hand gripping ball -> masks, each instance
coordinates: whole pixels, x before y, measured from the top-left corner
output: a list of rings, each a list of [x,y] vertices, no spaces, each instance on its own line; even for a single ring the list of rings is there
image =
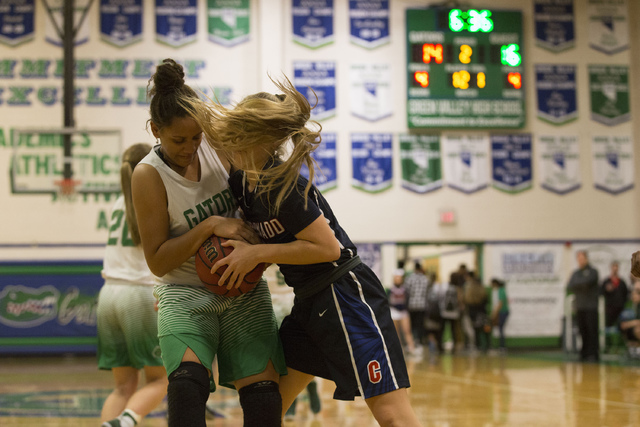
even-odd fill
[[[226,264],[213,273],[211,271],[212,266],[216,263],[218,259],[226,257],[233,251],[233,247],[223,247],[222,244],[228,239],[213,235],[206,239],[196,254],[195,265],[198,276],[208,290],[217,294],[229,297],[241,295],[253,289],[261,279],[266,266],[264,263],[259,264],[250,272],[245,276],[240,286],[229,290],[224,286],[218,286],[218,282],[227,267]]]

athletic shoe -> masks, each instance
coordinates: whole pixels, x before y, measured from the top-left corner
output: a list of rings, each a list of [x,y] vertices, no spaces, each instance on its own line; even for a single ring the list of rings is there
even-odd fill
[[[136,424],[135,420],[126,413],[121,415],[115,419],[102,423],[101,427],[134,427]]]

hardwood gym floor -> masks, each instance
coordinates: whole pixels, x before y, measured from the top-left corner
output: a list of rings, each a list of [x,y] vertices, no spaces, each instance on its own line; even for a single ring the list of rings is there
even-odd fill
[[[572,357],[557,353],[551,355],[518,353],[505,356],[459,356],[445,355],[434,361],[427,357],[408,360],[413,387],[409,391],[415,411],[425,427],[528,426],[623,427],[640,425],[640,362],[627,363],[582,364],[574,362]],[[98,426],[101,404],[110,391],[111,377],[109,372],[98,371],[94,356],[66,356],[62,357],[0,357],[0,426]],[[285,427],[300,426],[326,426],[365,427],[377,425],[361,399],[354,402],[340,402],[331,400],[332,384],[320,379],[319,386],[322,399],[322,411],[314,416],[310,412],[305,392],[300,396],[294,421],[285,421]],[[209,418],[208,426],[242,427],[241,415],[235,391],[220,389],[210,398],[210,405],[224,414],[225,418]],[[163,404],[141,423],[143,427],[166,426],[166,404]]]

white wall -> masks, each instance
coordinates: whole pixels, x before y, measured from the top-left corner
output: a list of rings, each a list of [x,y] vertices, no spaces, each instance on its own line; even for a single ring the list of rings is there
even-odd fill
[[[631,67],[632,117],[640,106],[640,88],[635,77],[640,69],[640,57],[630,54],[639,48],[640,30],[634,16],[640,16],[640,2],[629,0],[632,49],[610,56],[588,48],[586,0],[575,0],[576,47],[560,54],[553,54],[535,46],[533,40],[532,0],[467,1],[464,5],[522,10],[526,53],[527,125],[519,131],[537,134],[576,134],[580,136],[583,188],[564,196],[558,196],[540,188],[536,182],[531,190],[512,196],[491,188],[469,195],[445,188],[421,196],[400,188],[398,146],[395,142],[394,184],[392,189],[378,194],[367,194],[351,187],[351,158],[349,148],[349,134],[357,131],[407,133],[405,103],[405,8],[426,6],[442,2],[391,0],[391,43],[370,51],[350,43],[346,1],[335,0],[335,43],[313,50],[294,44],[291,35],[290,0],[265,0],[252,2],[251,41],[233,48],[225,48],[207,41],[205,15],[200,13],[198,41],[177,50],[154,41],[153,2],[145,1],[144,41],[127,48],[116,48],[99,41],[97,6],[90,12],[91,42],[76,48],[76,58],[107,59],[150,59],[155,61],[167,58],[203,60],[206,66],[189,83],[201,86],[230,86],[235,99],[261,89],[271,90],[266,74],[291,73],[294,60],[329,60],[337,62],[337,116],[322,123],[325,129],[338,133],[338,188],[328,193],[327,198],[353,240],[359,242],[449,242],[453,241],[619,239],[640,238],[640,188],[614,196],[594,189],[591,180],[591,134],[632,135],[637,141],[640,137],[638,120],[608,128],[590,120],[587,64],[627,64]],[[64,204],[52,202],[51,196],[12,195],[9,191],[8,173],[11,148],[0,146],[0,203],[3,207],[0,229],[0,245],[55,243],[103,243],[106,238],[106,229],[98,227],[99,219],[112,202],[101,199]],[[559,128],[536,119],[533,70],[536,63],[564,63],[577,65],[579,119]],[[349,68],[352,63],[391,63],[394,80],[394,115],[371,124],[349,114]],[[109,105],[98,107],[80,104],[75,110],[78,127],[117,127],[122,129],[125,147],[139,141],[154,141],[145,129],[147,110],[145,106],[118,107]],[[62,126],[62,106],[44,106],[35,101],[33,106],[16,107],[0,103],[0,126],[7,139],[12,126]],[[14,48],[0,45],[0,58],[59,59],[63,51],[46,43],[43,36],[45,15],[37,12],[35,40]],[[133,92],[147,83],[145,79],[103,79],[94,72],[89,78],[75,82],[81,86],[98,85],[108,92],[112,86],[123,85]],[[23,80],[17,72],[14,78],[0,80],[6,98],[10,86],[62,85],[59,78]],[[459,217],[455,226],[438,226],[438,210],[451,207]]]

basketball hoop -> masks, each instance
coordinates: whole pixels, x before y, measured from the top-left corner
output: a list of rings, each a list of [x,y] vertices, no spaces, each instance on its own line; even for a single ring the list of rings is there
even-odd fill
[[[81,180],[74,180],[70,178],[65,178],[61,180],[54,181],[54,185],[58,188],[55,199],[53,200],[59,200],[64,201],[71,202],[75,200],[77,195],[77,191],[76,187],[81,184]]]

